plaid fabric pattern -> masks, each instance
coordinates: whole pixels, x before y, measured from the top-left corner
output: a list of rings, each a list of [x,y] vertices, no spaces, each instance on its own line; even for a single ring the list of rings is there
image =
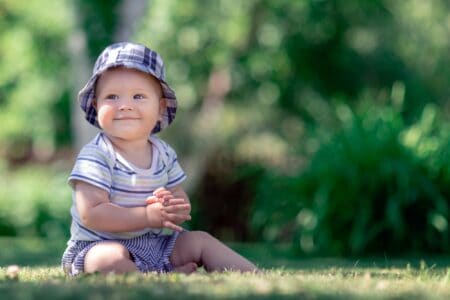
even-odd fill
[[[82,109],[85,113],[86,120],[93,125],[99,128],[96,111],[92,104],[95,94],[95,85],[100,75],[107,70],[114,67],[124,67],[138,70],[151,75],[160,81],[164,98],[166,98],[167,106],[166,111],[163,113],[162,120],[157,123],[152,133],[156,133],[165,128],[174,120],[177,108],[177,101],[175,93],[169,86],[165,80],[164,62],[158,53],[148,48],[144,45],[126,42],[122,42],[111,45],[104,50],[97,59],[93,69],[93,74],[87,83],[78,94],[78,100]]]
[[[133,261],[138,269],[143,273],[152,272],[165,273],[173,271],[173,266],[169,259],[172,253],[176,240],[179,235],[178,231],[171,234],[157,235],[150,233],[131,239],[113,240],[127,248]],[[84,263],[85,257],[88,251],[97,244],[102,243],[102,241],[71,241],[65,251],[62,258],[61,264],[64,272],[70,276],[75,276],[84,273]]]

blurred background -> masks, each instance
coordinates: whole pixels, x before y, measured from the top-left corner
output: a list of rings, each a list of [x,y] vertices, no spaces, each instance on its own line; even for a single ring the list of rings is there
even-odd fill
[[[32,0],[26,1],[0,0],[0,237],[39,237],[65,241],[69,236],[71,191],[66,182],[77,152],[96,132],[83,120],[75,95],[88,78],[97,55],[112,42],[127,40],[143,43],[160,53],[165,60],[167,80],[177,93],[179,108],[176,121],[160,135],[175,148],[189,178],[186,183],[193,207],[193,219],[187,227],[205,230],[226,241],[277,244],[283,244],[298,255],[324,255],[345,256],[378,254],[449,253],[450,152],[450,3],[444,0],[374,0],[370,1],[306,0],[147,0]]]

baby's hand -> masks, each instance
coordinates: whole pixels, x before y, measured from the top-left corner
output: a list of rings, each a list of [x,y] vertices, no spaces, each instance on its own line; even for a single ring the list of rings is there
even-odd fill
[[[165,187],[160,187],[153,192],[153,196],[154,196],[162,203],[166,206],[170,205],[169,204],[168,201],[171,199],[175,198],[171,191],[164,188]]]
[[[191,207],[190,203],[183,198],[177,198],[173,195],[171,191],[162,187],[155,190],[153,194],[163,205],[166,209],[166,213],[169,214],[169,218],[178,225],[182,223],[187,220],[191,219],[190,213],[191,211]]]
[[[168,200],[174,198],[171,192],[162,187],[157,189],[153,192],[153,195],[147,198],[146,201],[147,204],[151,204],[159,202],[162,204],[168,205]]]
[[[153,195],[146,199],[146,204],[151,205],[157,203],[163,204],[161,208],[160,207],[163,228],[164,227],[178,231],[182,231],[183,230],[179,225],[186,221],[190,220],[191,218],[190,214],[191,208],[190,204],[182,198],[174,198],[173,194],[169,191],[164,188],[159,188],[154,191]]]
[[[157,201],[147,205],[146,208],[146,214],[148,221],[149,227],[163,228],[167,228],[172,229],[172,230],[181,232],[184,229],[171,221],[165,216],[164,207],[161,203]]]
[[[160,202],[159,199],[155,196],[151,196],[146,199],[146,204],[149,205],[156,203],[160,203],[162,204],[161,200]]]

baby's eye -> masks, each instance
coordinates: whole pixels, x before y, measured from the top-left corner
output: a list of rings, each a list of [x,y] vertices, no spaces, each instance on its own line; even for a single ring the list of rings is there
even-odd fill
[[[136,100],[141,100],[145,98],[146,97],[142,94],[137,94],[132,97]]]
[[[117,100],[119,98],[118,95],[112,94],[108,95],[104,98],[106,99],[111,100]]]

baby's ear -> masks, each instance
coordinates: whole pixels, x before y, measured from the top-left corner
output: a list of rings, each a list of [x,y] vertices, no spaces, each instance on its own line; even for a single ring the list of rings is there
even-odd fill
[[[160,114],[163,114],[165,111],[167,107],[167,99],[162,97],[160,99]]]
[[[92,99],[92,104],[91,104],[97,112],[97,99],[95,98]]]

